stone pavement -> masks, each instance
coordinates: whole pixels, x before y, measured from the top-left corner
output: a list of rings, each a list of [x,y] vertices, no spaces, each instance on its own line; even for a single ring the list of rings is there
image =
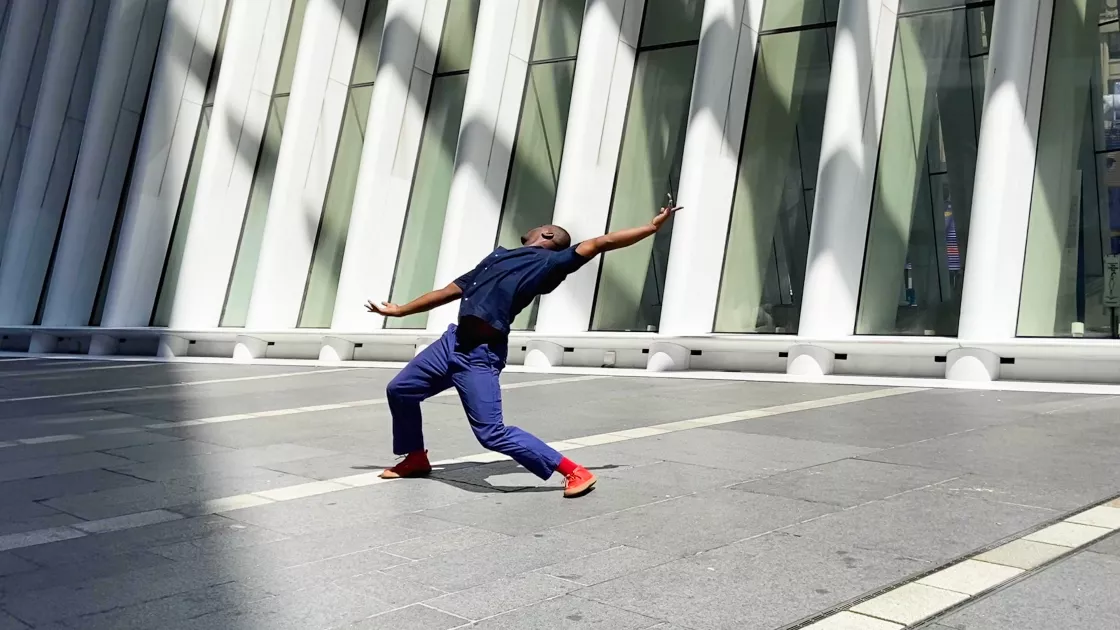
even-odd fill
[[[393,462],[384,387],[395,371],[382,369],[183,363],[137,363],[0,358],[0,629],[216,628],[241,630],[341,628],[431,630],[458,628],[664,630],[816,628],[898,629],[906,623],[943,630],[1117,629],[1120,625],[1120,533],[1120,503],[1047,527],[1120,495],[1120,397],[1045,393],[995,392],[509,373],[502,378],[508,420],[554,443],[600,474],[600,488],[581,500],[561,500],[558,478],[545,483],[480,450],[452,393],[425,403],[425,431],[434,459],[447,460],[432,479],[380,483],[375,473]],[[998,547],[943,574],[940,569]]]

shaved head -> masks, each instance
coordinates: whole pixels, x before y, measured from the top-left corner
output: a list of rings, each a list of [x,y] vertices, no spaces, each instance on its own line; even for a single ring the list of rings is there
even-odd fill
[[[532,229],[521,238],[522,244],[526,246],[538,246],[553,250],[562,250],[571,247],[571,238],[569,233],[563,228],[557,225],[545,225]]]

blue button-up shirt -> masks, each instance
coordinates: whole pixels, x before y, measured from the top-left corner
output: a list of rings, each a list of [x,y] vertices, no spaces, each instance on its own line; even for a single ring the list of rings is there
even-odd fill
[[[570,274],[590,260],[578,254],[575,246],[559,251],[533,246],[510,250],[500,247],[484,259],[472,270],[453,282],[463,291],[458,318],[474,317],[484,321],[499,332],[508,332],[513,319],[539,295],[550,293]]]

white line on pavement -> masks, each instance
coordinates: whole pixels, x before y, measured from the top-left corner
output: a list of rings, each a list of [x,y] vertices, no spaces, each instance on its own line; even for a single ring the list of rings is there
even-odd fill
[[[85,522],[78,525],[0,536],[0,551],[43,544],[105,531],[116,531],[152,523],[154,518],[162,518],[169,512],[190,516],[223,513],[235,510],[380,484],[389,481],[379,478],[379,472],[369,472],[220,498],[156,511],[159,515],[147,512]],[[595,445],[636,439],[691,429],[715,426],[723,424],[906,394],[924,390],[918,387],[876,390],[700,418],[551,442],[551,446],[568,451]],[[470,463],[480,464],[506,460],[505,456],[488,451],[480,454],[433,462],[434,466]],[[600,377],[584,377],[528,381],[508,384],[505,389],[564,383]]]
[[[65,434],[22,439],[16,441],[24,445],[75,440],[90,436],[116,435],[139,432],[146,430],[161,430],[224,423],[243,420],[285,416],[307,413],[313,413],[348,408],[355,408],[382,405],[387,403],[387,398],[377,398],[328,404],[314,405],[283,409],[218,416],[188,420],[153,423],[137,427],[125,427],[90,431],[83,435]],[[606,378],[599,376],[577,376],[573,377],[524,381],[501,385],[502,390],[510,390],[531,387],[595,380]],[[432,397],[437,398],[457,395],[456,390],[449,390]]]
[[[114,364],[106,365],[95,365],[83,367],[67,367],[59,369],[46,368],[42,369],[7,372],[0,372],[0,376],[7,378],[13,377],[40,376],[50,376],[80,372],[144,368],[160,365],[159,363],[149,362],[142,362],[140,363]]]
[[[213,379],[197,381],[117,388],[68,393],[20,397],[0,399],[0,403],[22,402],[96,395],[109,394],[158,389],[185,387],[203,385],[247,381],[262,380],[349,371],[360,369],[356,367],[344,367],[331,369],[309,370],[294,372],[229,378]]]

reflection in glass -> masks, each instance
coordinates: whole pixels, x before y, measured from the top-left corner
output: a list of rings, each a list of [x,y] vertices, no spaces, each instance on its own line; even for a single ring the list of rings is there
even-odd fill
[[[558,2],[542,3],[538,21],[534,46],[534,61],[529,65],[519,127],[499,226],[498,245],[508,248],[520,247],[520,236],[533,228],[548,223],[552,220],[576,65],[575,56],[582,24],[584,0],[563,0]],[[511,325],[514,330],[534,329],[539,300],[534,300],[531,306],[523,310]]]
[[[762,18],[762,30],[764,35],[767,31],[814,25],[836,21],[839,4],[839,0],[779,0],[775,2],[768,2],[765,7]]]
[[[633,91],[621,152],[608,231],[647,223],[670,192],[676,192],[679,180],[696,52],[696,45],[644,52],[638,58]],[[671,227],[661,231],[654,237],[604,256],[592,323],[592,330],[638,331],[655,330],[660,318],[661,302],[671,240]]]
[[[222,327],[241,327],[245,325],[257,268],[283,131],[301,33],[308,0],[294,0],[277,72],[263,136],[261,142],[236,254],[220,322]]]
[[[427,112],[413,180],[413,185],[406,215],[390,297],[391,302],[404,303],[433,289],[447,203],[454,171],[454,162],[467,86],[471,52],[479,5],[478,0],[449,0],[436,73],[432,78]],[[385,328],[424,328],[427,323],[427,312],[403,318],[386,318]]]
[[[856,329],[857,334],[937,335],[954,337],[957,333],[975,165],[980,112],[985,85],[985,67],[992,14],[992,4],[957,8],[899,16],[870,219]]]
[[[217,84],[222,65],[230,10],[228,4],[224,11],[204,95],[203,104],[177,212],[174,223],[154,308],[150,320],[150,326],[168,326],[178,284],[178,279],[191,221],[201,167],[212,119]],[[95,317],[100,321],[102,306],[95,306]],[[108,283],[103,281],[103,289],[107,291]],[[104,298],[99,296],[98,301],[103,303]],[[113,262],[110,257],[106,264]]]
[[[366,131],[366,127],[380,50],[387,0],[369,0],[364,19],[330,179],[327,189],[307,279],[298,327],[329,328],[333,314],[336,294],[347,237]]]
[[[644,45],[658,45],[651,49],[639,48],[616,176],[608,229],[615,230],[648,222],[670,192],[675,195],[678,186],[697,51],[697,41],[704,2],[671,1],[647,3],[652,10],[646,13],[641,40]],[[655,331],[660,319],[662,297],[671,239],[671,223],[655,236],[628,248],[608,253],[603,257],[590,329],[600,331]],[[678,41],[674,46],[660,45],[666,41]],[[687,23],[688,30],[679,30]]]
[[[1065,0],[1055,4],[1043,101],[1017,333],[1022,336],[1057,337],[1118,337],[1111,311],[1104,304],[1111,274],[1105,271],[1111,256],[1120,254],[1120,121],[1120,44],[1115,3],[1096,0]]]
[[[800,310],[811,221],[811,208],[818,166],[830,70],[832,28],[817,27],[806,30],[780,32],[761,35],[752,92],[750,98],[714,328],[715,332],[751,332],[796,333]],[[783,29],[791,17],[783,14]]]

